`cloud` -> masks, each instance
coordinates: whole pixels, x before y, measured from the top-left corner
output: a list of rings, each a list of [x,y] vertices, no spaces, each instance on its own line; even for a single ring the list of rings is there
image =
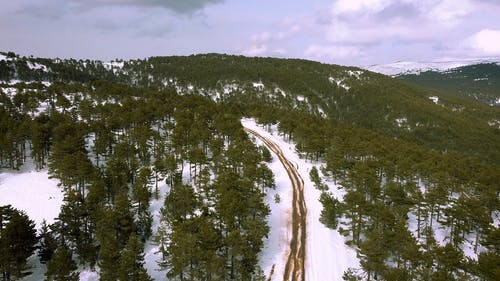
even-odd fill
[[[393,1],[391,0],[340,0],[335,2],[332,7],[332,11],[334,15],[338,15],[354,13],[365,12],[374,12],[379,11],[388,5]]]
[[[242,51],[241,54],[248,56],[257,56],[270,55],[281,56],[287,53],[284,48],[274,48],[272,49],[268,46],[274,42],[274,41],[283,39],[281,32],[276,35],[266,31],[256,34],[252,35],[250,40],[251,42],[250,46]]]
[[[248,56],[260,56],[264,54],[268,51],[268,49],[267,45],[262,44],[260,45],[253,45],[243,51],[242,52],[243,55]]]
[[[500,55],[500,30],[488,29],[483,29],[472,36],[466,40],[466,45],[469,45],[474,51],[478,52],[483,55]]]
[[[207,5],[219,3],[222,3],[226,0],[69,0],[82,8],[92,8],[108,6],[125,6],[148,7],[162,7],[175,12],[183,14],[187,14],[192,13],[196,11],[201,10]]]
[[[17,13],[26,14],[40,18],[53,19],[59,19],[70,14],[80,14],[93,10],[111,7],[126,8],[162,8],[177,14],[189,15],[204,9],[208,5],[226,2],[223,0],[45,0],[41,1],[27,0],[17,0]]]
[[[361,55],[361,51],[359,48],[351,46],[324,45],[318,45],[312,44],[305,50],[304,55],[309,58],[317,60],[320,59],[327,59],[331,60],[336,59],[343,59],[355,57]]]
[[[443,24],[453,26],[458,24],[461,18],[471,13],[474,7],[470,0],[442,0],[437,3],[429,12],[429,19],[438,21]]]

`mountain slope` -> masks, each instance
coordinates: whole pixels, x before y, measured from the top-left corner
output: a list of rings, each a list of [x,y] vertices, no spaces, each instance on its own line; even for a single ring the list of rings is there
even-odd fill
[[[345,123],[369,129],[389,136],[401,138],[433,149],[457,151],[495,163],[500,163],[500,143],[498,139],[498,109],[463,99],[450,94],[416,87],[385,76],[357,68],[323,64],[304,60],[265,58],[251,58],[213,54],[183,57],[153,57],[148,59],[106,63],[95,61],[58,60],[12,57],[4,61],[3,80],[19,79],[25,81],[57,81],[86,82],[102,80],[136,86],[163,89],[172,88],[180,92],[200,94],[218,101],[247,105],[264,103],[285,109],[298,109]],[[29,65],[41,65],[35,69]]]
[[[420,86],[457,95],[479,101],[491,105],[500,105],[500,64],[496,63],[485,63],[459,67],[443,71],[430,70],[418,73],[405,73],[397,75],[395,78]]]

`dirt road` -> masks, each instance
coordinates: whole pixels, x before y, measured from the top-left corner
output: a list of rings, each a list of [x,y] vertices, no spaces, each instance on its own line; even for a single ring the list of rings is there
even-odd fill
[[[280,147],[275,143],[252,129],[245,128],[245,130],[263,141],[266,146],[277,156],[286,170],[291,181],[293,190],[292,209],[292,237],[290,243],[289,255],[288,255],[283,278],[284,281],[305,281],[305,272],[304,267],[305,263],[306,235],[306,220],[307,210],[304,198],[304,182],[298,171],[298,167],[285,157]]]

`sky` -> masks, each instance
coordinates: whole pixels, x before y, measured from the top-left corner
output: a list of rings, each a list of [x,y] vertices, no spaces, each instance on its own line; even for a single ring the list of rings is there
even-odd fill
[[[21,0],[11,1],[3,0],[0,11],[0,50],[13,52],[26,56],[108,60],[142,58],[153,56],[186,55],[201,53],[222,53],[252,56],[300,58],[345,65],[365,66],[402,61],[437,61],[459,59],[500,57],[500,0],[270,0]]]

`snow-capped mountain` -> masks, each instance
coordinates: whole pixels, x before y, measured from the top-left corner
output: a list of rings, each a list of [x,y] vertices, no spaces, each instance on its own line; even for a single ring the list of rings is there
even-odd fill
[[[385,64],[381,64],[371,65],[363,68],[371,71],[391,76],[394,76],[402,74],[413,74],[432,70],[433,71],[444,71],[455,68],[463,66],[485,63],[500,63],[500,58],[489,58],[467,59],[458,59],[446,60],[427,62],[405,61],[398,61],[393,63]]]

